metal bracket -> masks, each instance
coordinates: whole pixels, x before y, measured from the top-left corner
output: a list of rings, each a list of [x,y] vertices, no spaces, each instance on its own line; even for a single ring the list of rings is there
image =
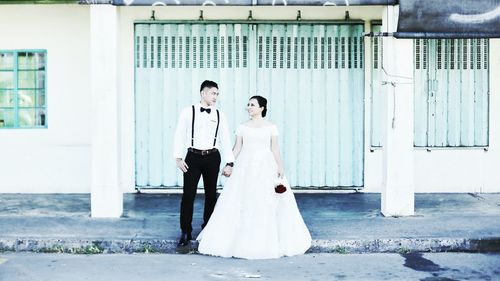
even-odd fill
[[[201,21],[204,20],[203,14],[203,10],[200,10],[200,14],[198,19]]]
[[[154,20],[152,21],[156,20],[155,16],[155,12],[153,9],[151,15],[150,20]]]
[[[253,10],[249,10],[249,14],[247,20],[252,21],[253,20],[252,11]]]
[[[301,16],[301,11],[299,10],[298,9],[297,14],[296,20],[299,21],[302,19]]]
[[[345,18],[346,22],[348,20],[350,20],[350,18],[349,11],[345,11]]]

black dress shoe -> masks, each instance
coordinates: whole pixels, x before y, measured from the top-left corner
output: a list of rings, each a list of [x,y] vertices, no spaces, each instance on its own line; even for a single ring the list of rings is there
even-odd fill
[[[192,241],[192,237],[191,234],[186,233],[182,233],[182,234],[179,240],[178,245],[179,246],[187,246],[190,241],[191,239]]]

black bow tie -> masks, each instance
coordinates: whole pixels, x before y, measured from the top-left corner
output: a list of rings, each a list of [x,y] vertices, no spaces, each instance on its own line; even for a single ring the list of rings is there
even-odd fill
[[[200,112],[204,112],[205,111],[209,114],[210,114],[211,110],[210,108],[206,108],[200,107]]]

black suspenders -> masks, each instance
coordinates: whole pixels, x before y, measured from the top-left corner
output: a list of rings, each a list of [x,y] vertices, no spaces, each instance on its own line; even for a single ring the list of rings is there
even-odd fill
[[[193,104],[192,109],[192,126],[191,143],[191,147],[195,146],[194,145],[194,128],[195,112],[195,107]]]
[[[192,105],[192,114],[191,139],[191,147],[195,146],[194,145],[194,130],[195,112],[195,107],[196,106]],[[217,137],[220,120],[220,115],[218,109],[216,109],[217,115],[217,125],[216,129],[215,134],[213,145],[215,148]]]
[[[213,145],[215,148],[216,143],[218,130],[220,121],[219,111],[217,110],[216,109],[217,115],[217,124],[214,140]]]

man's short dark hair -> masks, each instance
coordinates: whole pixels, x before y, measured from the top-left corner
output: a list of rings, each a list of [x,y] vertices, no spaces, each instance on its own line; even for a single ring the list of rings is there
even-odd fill
[[[208,80],[204,80],[206,81],[203,81],[200,87],[200,93],[205,87],[212,88],[217,88],[218,90],[218,84],[216,82]]]

